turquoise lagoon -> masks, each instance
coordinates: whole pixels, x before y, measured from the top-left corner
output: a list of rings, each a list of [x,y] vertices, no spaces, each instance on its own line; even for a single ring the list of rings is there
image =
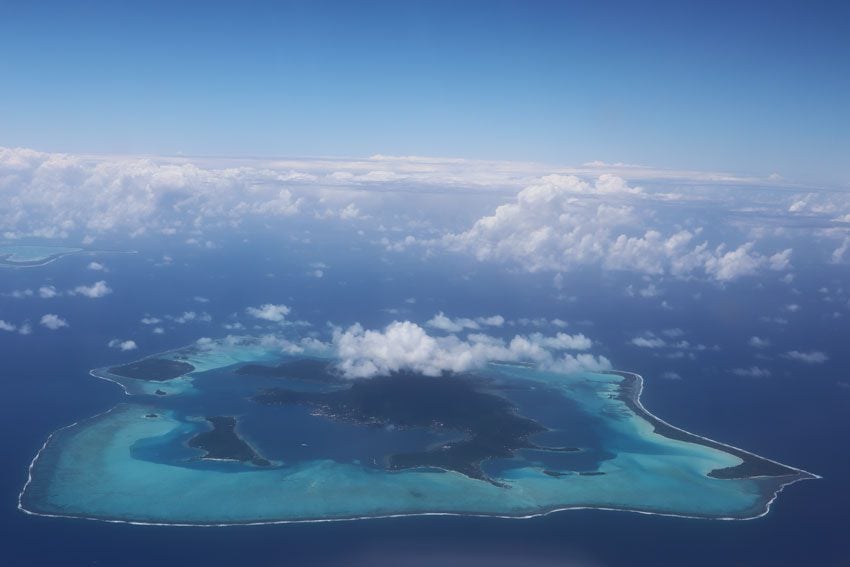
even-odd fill
[[[0,245],[0,267],[32,267],[44,265],[64,256],[81,252],[84,249],[68,247],[24,245]]]
[[[307,377],[250,375],[236,372],[247,363],[272,365],[293,360],[259,340],[246,339],[210,341],[155,356],[151,360],[191,364],[193,371],[167,380],[131,378],[100,369],[92,374],[124,386],[127,402],[53,433],[34,460],[18,505],[26,512],[43,515],[171,525],[217,525],[348,519],[427,514],[456,514],[521,518],[569,509],[596,508],[712,519],[747,519],[762,516],[784,486],[817,476],[675,429],[644,410],[639,401],[642,378],[628,373],[555,374],[520,365],[493,364],[473,376],[445,376],[445,380],[474,380],[477,388],[508,400],[512,410],[546,429],[529,437],[539,448],[525,448],[481,462],[486,479],[434,467],[392,469],[386,466],[387,455],[413,450],[438,450],[468,434],[437,427],[397,427],[392,423],[368,423],[336,418],[305,404],[263,405],[251,398],[258,392],[282,386],[296,392],[319,393],[350,388],[349,382],[325,383]],[[237,436],[268,462],[267,467],[237,460],[205,458],[205,450],[188,446],[192,438],[211,429],[207,416],[234,416]]]

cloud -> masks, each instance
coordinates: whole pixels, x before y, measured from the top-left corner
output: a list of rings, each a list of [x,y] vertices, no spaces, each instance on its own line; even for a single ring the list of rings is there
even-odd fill
[[[592,341],[583,334],[570,335],[559,331],[555,336],[549,337],[545,336],[540,333],[534,333],[528,337],[530,342],[554,350],[586,350],[592,348]]]
[[[770,346],[771,344],[770,340],[761,338],[757,336],[751,336],[748,342],[749,345],[755,348],[765,348]]]
[[[48,286],[43,286],[38,289],[39,297],[46,299],[54,298],[61,294],[59,293],[54,286],[50,285]]]
[[[17,326],[4,320],[0,319],[0,331],[2,331],[13,332],[17,330]]]
[[[141,323],[147,325],[153,325],[157,324],[161,322],[161,319],[154,317],[146,316],[141,319]]]
[[[362,214],[358,207],[352,203],[350,203],[344,208],[339,211],[338,215],[340,219],[347,220],[351,220],[359,218],[362,218]]]
[[[456,333],[465,329],[478,329],[480,328],[478,324],[470,319],[465,319],[461,318],[453,320],[446,316],[443,312],[439,312],[431,319],[424,324],[424,325],[437,329],[451,333]]]
[[[462,372],[482,367],[492,361],[520,361],[533,362],[549,370],[568,373],[584,370],[604,370],[612,367],[605,357],[586,354],[570,355],[558,351],[572,348],[589,346],[589,339],[582,337],[532,335],[527,337],[517,335],[508,342],[482,334],[473,334],[463,340],[455,335],[431,336],[420,326],[409,321],[400,322],[396,321],[379,331],[367,330],[357,324],[344,330],[338,328],[334,330],[332,346],[340,361],[338,365],[342,373],[349,378],[362,378],[388,374],[406,370],[434,376],[449,372]]]
[[[738,376],[749,377],[771,377],[771,372],[767,369],[755,366],[752,366],[748,368],[736,368],[732,370],[732,373]]]
[[[69,326],[68,322],[55,314],[46,314],[41,317],[40,322],[41,325],[51,330],[57,330],[64,327],[68,327]]]
[[[686,340],[666,340],[651,332],[647,332],[642,335],[632,338],[628,343],[634,346],[649,349],[668,349],[676,351],[665,355],[669,358],[680,358],[684,356],[686,351],[691,359],[695,358],[695,352],[705,351],[709,349],[706,345],[699,343],[694,344]],[[671,339],[675,339],[682,336],[684,333],[680,328],[664,329],[662,332]],[[719,347],[714,346],[715,350]]]
[[[90,270],[97,271],[108,271],[104,264],[103,264],[99,262],[93,261],[88,264],[87,268]]]
[[[5,296],[20,299],[31,297],[33,297],[34,293],[32,289],[23,289],[19,290],[14,290],[11,292],[2,294]]]
[[[503,325],[505,321],[503,317],[499,315],[495,315],[487,317],[478,317],[474,319],[466,318],[459,318],[451,319],[442,312],[438,312],[434,317],[425,323],[429,327],[452,333],[456,333],[465,330],[480,330],[483,326],[498,327]]]
[[[842,262],[847,252],[850,247],[850,237],[846,237],[842,242],[831,254],[831,262],[837,264]],[[850,215],[848,215],[848,222],[850,222]]]
[[[73,291],[68,293],[74,294],[78,294],[88,298],[94,299],[101,298],[109,294],[113,291],[107,284],[105,281],[101,280],[90,286],[77,286]]]
[[[260,307],[250,307],[246,309],[246,313],[256,318],[273,322],[283,322],[291,310],[288,306],[281,304],[274,304],[269,303],[261,305]]]
[[[208,322],[212,320],[212,316],[208,313],[204,312],[198,313],[194,311],[185,311],[178,316],[168,315],[164,317],[178,324],[184,324],[195,321],[202,322]],[[157,318],[145,318],[141,320],[145,324],[145,320],[152,321]],[[154,323],[146,323],[149,324],[156,324]],[[155,321],[159,323],[159,320]]]
[[[653,349],[667,347],[667,342],[659,337],[649,336],[641,336],[633,338],[630,342],[635,346],[643,348],[648,348]]]
[[[809,364],[822,364],[829,360],[828,355],[820,351],[810,351],[806,352],[795,350],[787,351],[784,356],[789,359],[802,362]]]
[[[505,320],[501,315],[495,315],[488,317],[481,317],[476,320],[481,324],[487,326],[500,327],[504,324]]]
[[[108,347],[118,349],[122,351],[130,351],[135,350],[138,348],[135,341],[131,340],[112,339],[108,343]]]
[[[576,196],[599,195],[642,195],[642,191],[628,186],[625,180],[608,175],[599,177],[593,184],[573,176],[547,176],[520,191],[514,201],[500,206],[491,215],[480,218],[467,231],[449,234],[427,244],[458,252],[472,253],[479,261],[506,261],[518,263],[530,272],[549,271],[561,272],[586,265],[599,265],[606,269],[630,271],[652,275],[668,275],[679,278],[703,276],[721,283],[752,275],[765,268],[780,270],[790,267],[791,248],[770,256],[755,252],[755,241],[744,242],[731,250],[725,242],[711,246],[707,240],[697,241],[702,229],[669,231],[666,235],[659,229],[642,226],[649,214],[641,214],[635,205],[614,200],[603,202]],[[403,249],[417,241],[413,236],[402,242],[385,244],[388,250]],[[646,298],[656,295],[660,292],[652,284],[641,291]]]

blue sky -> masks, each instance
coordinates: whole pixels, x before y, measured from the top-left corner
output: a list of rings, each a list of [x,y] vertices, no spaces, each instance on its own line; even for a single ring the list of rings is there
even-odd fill
[[[0,2],[0,145],[33,147],[45,151],[250,156],[290,155],[434,155],[576,164],[594,160],[768,175],[775,171],[789,179],[845,187],[850,183],[850,64],[850,8],[839,2],[692,3],[688,2],[285,2],[161,2],[94,2]]]

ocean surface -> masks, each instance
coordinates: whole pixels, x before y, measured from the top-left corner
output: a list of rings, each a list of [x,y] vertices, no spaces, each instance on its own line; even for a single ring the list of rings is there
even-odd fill
[[[705,289],[698,305],[687,311],[661,312],[622,294],[621,304],[594,301],[599,285],[622,289],[626,282],[605,280],[598,274],[577,274],[567,281],[571,299],[552,300],[550,279],[446,260],[439,263],[398,259],[392,267],[314,245],[308,250],[263,241],[263,246],[244,245],[221,251],[174,246],[166,260],[161,245],[138,249],[138,254],[70,255],[42,267],[0,270],[1,293],[49,284],[63,290],[104,278],[114,292],[98,300],[65,295],[51,299],[0,297],[0,319],[33,322],[32,335],[5,334],[1,337],[2,359],[0,509],[3,565],[254,565],[685,565],[846,565],[850,556],[850,539],[846,535],[846,511],[850,505],[850,393],[844,337],[849,335],[846,319],[824,324],[827,313],[805,303],[832,274],[820,272],[821,281],[800,282],[802,315],[784,325],[774,343],[804,341],[834,355],[825,366],[802,366],[779,361],[771,378],[736,377],[728,370],[753,363],[746,348],[736,346],[752,335],[766,332],[758,317],[775,312],[785,300],[762,288]],[[124,392],[116,385],[88,376],[92,368],[121,363],[192,342],[203,336],[221,337],[229,332],[221,327],[249,307],[268,302],[288,304],[294,309],[290,319],[310,322],[312,331],[323,332],[326,321],[375,327],[403,318],[422,322],[441,310],[456,317],[501,314],[507,319],[558,317],[597,341],[616,366],[645,376],[644,406],[673,425],[821,475],[823,479],[795,484],[781,494],[766,517],[749,521],[705,521],[606,511],[569,511],[523,520],[458,517],[417,517],[324,523],[212,528],[138,526],[29,516],[17,510],[17,497],[27,478],[27,466],[52,431],[123,402]],[[626,344],[643,330],[682,327],[694,341],[717,347],[680,361],[658,357]],[[187,311],[210,314],[212,322],[163,323],[166,333],[156,335],[138,321],[144,316],[179,315]],[[45,313],[60,314],[71,326],[52,332],[36,324]],[[135,339],[140,349],[126,354],[106,346],[111,339]],[[85,269],[93,258],[109,267],[106,274]],[[323,278],[310,275],[312,262],[325,263]],[[660,377],[673,370],[681,379]],[[675,303],[677,289],[668,292]]]

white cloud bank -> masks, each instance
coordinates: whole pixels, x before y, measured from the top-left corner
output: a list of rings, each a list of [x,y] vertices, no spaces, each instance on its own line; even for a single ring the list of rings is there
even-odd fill
[[[507,341],[481,334],[471,334],[464,340],[455,335],[431,336],[420,326],[409,321],[395,321],[382,330],[367,330],[358,324],[345,329],[334,329],[332,348],[340,360],[338,367],[345,376],[351,378],[363,378],[403,371],[417,372],[430,376],[436,376],[448,372],[461,372],[479,368],[492,361],[529,362],[535,363],[548,370],[567,373],[585,370],[606,370],[612,368],[608,358],[584,353],[574,355],[563,351],[589,348],[591,341],[582,335],[572,337],[562,333],[554,337],[546,337],[540,334],[525,336],[518,335]]]
[[[641,196],[642,190],[630,187],[624,180],[610,175],[602,175],[592,184],[575,176],[550,175],[519,192],[514,202],[499,206],[492,215],[480,218],[467,231],[444,236],[437,244],[454,251],[470,253],[481,261],[494,260],[517,262],[529,271],[563,271],[583,265],[594,264],[613,270],[629,270],[651,275],[669,275],[680,278],[700,276],[723,282],[755,274],[762,269],[783,270],[790,268],[791,248],[771,255],[755,252],[755,241],[750,241],[731,247],[723,243],[713,245],[699,240],[701,229],[664,231],[651,228],[634,229],[643,225],[643,218],[631,204],[607,197],[604,201],[580,199],[576,196]]]
[[[16,148],[0,148],[0,236],[7,239],[81,237],[85,243],[102,233],[185,235],[192,242],[213,244],[203,236],[206,229],[236,227],[255,218],[269,221],[298,214],[308,219],[362,223],[363,219],[379,217],[404,237],[383,242],[388,250],[403,251],[423,242],[431,249],[469,253],[479,259],[514,262],[531,271],[562,271],[585,265],[679,278],[702,277],[723,283],[769,270],[790,270],[791,248],[764,251],[756,236],[774,227],[766,218],[780,215],[829,214],[830,237],[845,242],[832,252],[833,262],[846,260],[850,199],[813,193],[800,195],[776,194],[776,198],[758,197],[758,190],[791,186],[780,179],[743,177],[707,172],[661,170],[638,166],[593,162],[573,168],[536,163],[377,155],[362,159],[249,159],[67,155]],[[431,210],[420,189],[427,195],[484,195],[494,203],[513,199],[470,224],[436,227],[428,222],[440,215],[441,199]],[[712,209],[736,213],[720,222],[726,227],[744,228],[742,237],[706,236],[698,224],[706,221],[703,213]],[[678,210],[661,223],[656,212],[699,202],[700,214]],[[740,191],[742,184],[753,187],[754,191]]]

